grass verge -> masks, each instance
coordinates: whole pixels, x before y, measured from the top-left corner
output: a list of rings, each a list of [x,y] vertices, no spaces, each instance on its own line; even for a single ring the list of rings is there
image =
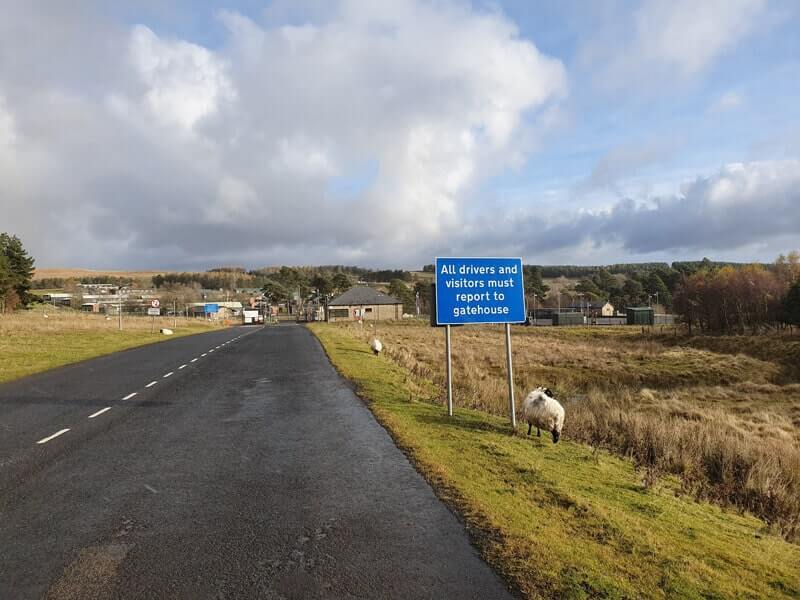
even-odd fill
[[[40,314],[0,316],[0,383],[58,367],[118,351],[193,334],[206,332],[218,328],[203,321],[179,319],[177,328],[172,326],[172,319],[165,319],[162,325],[156,324],[155,333],[150,332],[150,320],[142,318],[134,322],[133,318],[126,319],[123,330],[117,330],[116,322],[107,322],[103,317],[95,315],[61,317],[55,316],[48,319],[45,327]],[[169,327],[175,332],[171,337],[158,333],[159,327]]]
[[[595,598],[732,597],[786,598],[800,596],[800,548],[766,531],[762,521],[679,495],[680,484],[673,478],[664,478],[654,487],[645,487],[632,462],[580,444],[509,435],[509,426],[503,418],[475,410],[459,409],[451,420],[439,405],[428,401],[441,395],[433,384],[384,357],[373,358],[364,342],[331,325],[315,324],[309,327],[317,335],[336,368],[355,385],[374,413],[441,496],[464,519],[484,557],[525,597]]]

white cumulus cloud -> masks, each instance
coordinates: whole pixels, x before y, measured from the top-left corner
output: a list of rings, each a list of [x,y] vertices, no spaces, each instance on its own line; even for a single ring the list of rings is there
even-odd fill
[[[766,13],[767,0],[705,0],[701,2],[690,0],[645,0],[630,13],[614,12],[614,21],[582,43],[581,60],[592,69],[594,77],[601,87],[613,89],[625,87],[638,88],[647,82],[665,85],[697,75],[707,69],[725,53],[731,50],[755,31]]]
[[[210,51],[200,46],[179,40],[172,41],[159,39],[147,26],[135,26],[130,35],[130,59],[134,68],[145,87],[144,102],[156,117],[165,121],[177,123],[190,129],[200,118],[215,113],[220,102],[233,100],[235,92],[226,74],[225,64]]]
[[[46,71],[42,76],[0,64],[0,96],[6,88],[8,114],[13,115],[16,161],[37,160],[19,173],[36,174],[2,199],[12,214],[35,213],[29,222],[18,216],[8,226],[20,233],[43,265],[154,266],[194,267],[219,262],[249,264],[357,261],[365,264],[425,262],[445,236],[465,226],[471,198],[486,178],[518,163],[532,151],[532,141],[547,125],[551,109],[567,94],[567,78],[562,62],[544,55],[500,12],[477,10],[462,2],[410,0],[363,2],[346,0],[329,4],[313,22],[276,26],[229,11],[218,14],[227,37],[215,48],[156,32],[144,24],[125,29],[98,18],[84,5],[71,19],[60,21],[59,35],[71,52],[58,57],[61,73],[80,73],[79,83]],[[0,56],[16,54],[20,64],[34,63],[41,54],[35,44],[2,38]],[[329,192],[335,183],[357,177],[364,164],[375,164],[374,175],[346,197]],[[44,10],[12,9],[3,18],[51,28]]]

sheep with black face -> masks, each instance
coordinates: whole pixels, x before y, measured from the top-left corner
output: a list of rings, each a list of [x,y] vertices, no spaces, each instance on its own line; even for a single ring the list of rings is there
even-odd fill
[[[565,412],[563,407],[555,398],[551,390],[545,387],[539,387],[529,393],[522,404],[522,418],[529,423],[528,436],[533,426],[537,427],[537,436],[541,435],[541,428],[552,433],[553,444],[559,441],[564,422]]]

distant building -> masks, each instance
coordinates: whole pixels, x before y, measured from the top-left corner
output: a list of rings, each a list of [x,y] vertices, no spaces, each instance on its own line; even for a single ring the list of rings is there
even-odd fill
[[[92,283],[86,284],[81,283],[76,286],[83,294],[103,295],[110,294],[116,294],[118,289],[121,286],[114,284],[96,284]]]
[[[372,288],[363,286],[356,286],[329,302],[327,320],[332,321],[378,320],[401,319],[403,312],[403,306],[401,301],[387,294],[378,291]]]
[[[652,307],[626,307],[627,325],[655,325],[655,314]]]
[[[66,306],[70,306],[74,294],[68,293],[49,293],[42,295],[42,300],[47,303],[50,303],[54,305]]]
[[[188,308],[188,312],[189,316],[198,317],[203,317],[211,319],[226,319],[243,316],[243,306],[241,302],[237,301],[231,301],[229,302],[221,301],[219,302],[193,303]]]
[[[591,307],[592,312],[597,314],[595,316],[609,317],[613,317],[615,313],[614,307],[609,301],[604,303],[592,304]]]
[[[586,312],[592,316],[612,317],[615,314],[613,305],[608,302],[594,302],[592,303],[586,303],[564,307],[562,307],[562,312]]]

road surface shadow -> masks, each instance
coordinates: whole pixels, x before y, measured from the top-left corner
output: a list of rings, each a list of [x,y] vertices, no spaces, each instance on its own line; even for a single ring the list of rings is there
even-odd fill
[[[501,426],[490,422],[475,420],[465,420],[457,416],[451,417],[444,412],[440,415],[431,415],[427,414],[414,417],[418,422],[433,425],[451,428],[457,428],[466,431],[482,431],[508,435],[512,432],[509,426]]]

